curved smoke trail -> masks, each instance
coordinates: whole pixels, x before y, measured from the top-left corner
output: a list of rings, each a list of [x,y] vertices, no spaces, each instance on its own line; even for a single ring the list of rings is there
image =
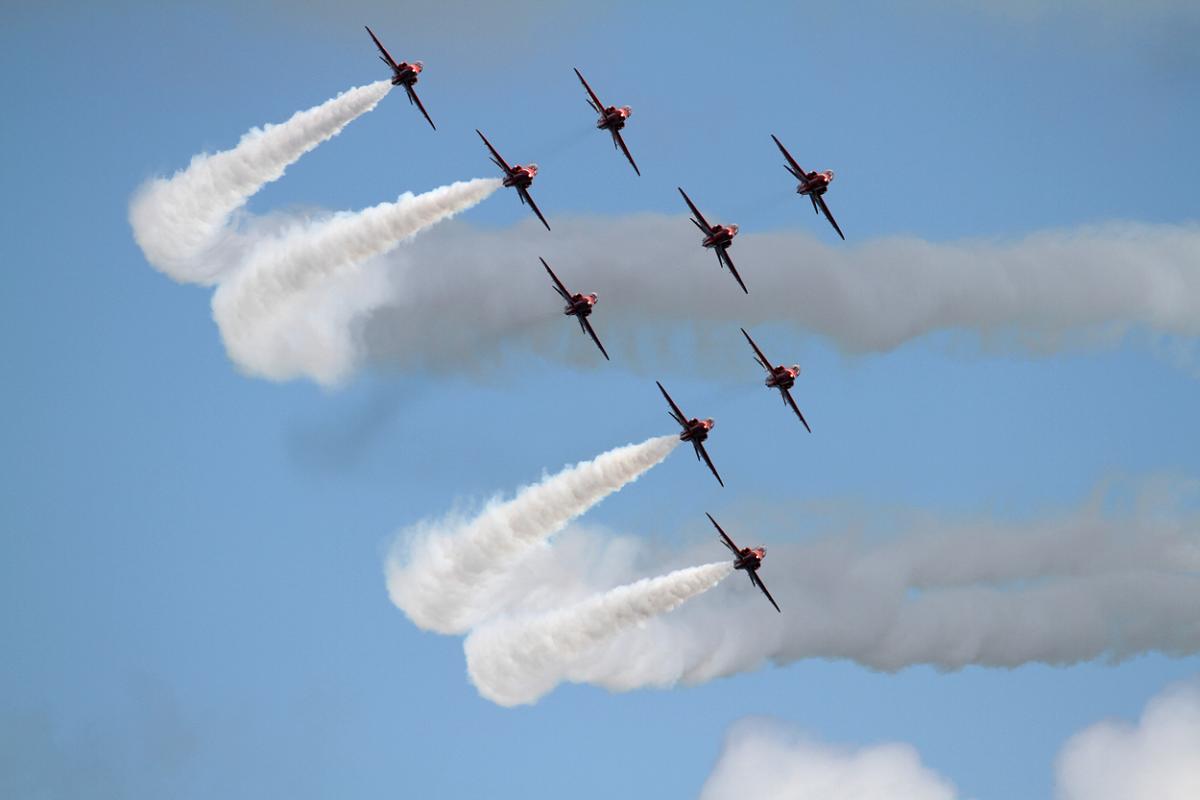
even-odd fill
[[[523,555],[561,530],[565,525],[666,458],[680,442],[676,436],[668,435],[613,449],[589,461],[579,463],[522,490],[511,500],[491,503],[471,520],[446,520],[418,525],[398,537],[384,565],[390,598],[417,626],[447,634],[461,633],[498,612],[495,585]]]
[[[501,186],[499,179],[476,179],[458,182],[418,195],[406,193],[396,200],[359,211],[340,213],[318,223],[294,225],[273,239],[260,242],[249,253],[241,269],[222,281],[213,297],[213,314],[231,359],[249,373],[280,380],[307,374],[326,384],[339,381],[354,364],[349,344],[337,351],[339,356],[330,359],[322,346],[293,347],[298,332],[314,325],[314,311],[318,322],[336,311],[336,303],[292,304],[311,289],[337,287],[352,290],[352,285],[337,280],[368,260],[391,251],[409,237],[481,202]],[[343,323],[329,328],[346,331],[350,328]],[[358,312],[369,310],[369,301]],[[319,314],[322,305],[331,310]],[[281,336],[281,328],[292,332]]]
[[[232,150],[194,156],[190,165],[170,178],[153,179],[142,186],[131,201],[129,216],[135,238],[149,262],[173,278],[183,282],[212,283],[226,265],[219,259],[202,258],[225,234],[230,216],[264,185],[280,178],[291,163],[338,133],[355,118],[373,109],[389,92],[392,84],[386,80],[351,89],[316,107],[297,113],[283,123],[250,130]]]
[[[564,680],[572,679],[577,663],[618,636],[678,607],[688,600],[712,588],[733,571],[732,562],[719,562],[679,570],[616,588],[563,609],[528,619],[504,619],[477,629],[469,635],[464,644],[469,676],[481,695],[501,705],[508,706],[533,703]]]
[[[1200,653],[1200,521],[1194,505],[1200,498],[1200,483],[1183,489],[1176,499],[1154,489],[1152,504],[1115,517],[1103,507],[1109,498],[1099,495],[1081,510],[1045,520],[1004,525],[993,521],[941,521],[921,515],[919,529],[881,541],[855,534],[858,525],[802,544],[774,545],[761,574],[785,612],[776,615],[757,591],[742,580],[723,588],[720,602],[701,602],[630,632],[573,669],[571,679],[616,691],[699,683],[765,666],[815,658],[848,660],[875,670],[894,671],[921,664],[952,671],[970,665],[1010,668],[1029,663],[1063,665],[1099,659],[1118,661],[1151,651],[1180,657]],[[594,584],[585,561],[561,554],[555,563],[538,564],[520,576],[523,583]],[[592,550],[587,557],[593,561],[606,558]],[[628,542],[610,545],[627,553]]]

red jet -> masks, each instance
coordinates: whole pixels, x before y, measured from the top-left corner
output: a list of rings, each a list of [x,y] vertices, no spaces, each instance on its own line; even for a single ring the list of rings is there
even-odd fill
[[[661,383],[656,381],[658,387],[669,404],[671,408],[670,416],[683,428],[683,432],[679,435],[680,440],[692,442],[698,461],[702,458],[723,488],[724,484],[703,445],[715,423],[711,418],[703,420],[695,418],[688,419],[670,397]]]
[[[793,386],[801,370],[800,365],[794,365],[789,368],[781,365],[772,365],[743,327],[742,332],[756,354],[756,361],[767,370],[768,374],[765,384],[768,388],[778,388],[786,405],[790,405],[808,432],[811,433],[811,429],[788,390]]]
[[[567,304],[563,312],[566,315],[576,317],[583,331],[591,337],[606,359],[611,360],[587,318],[591,314],[598,299],[597,294],[593,293],[586,295],[578,293],[571,294],[553,271],[544,258],[539,258],[553,281],[554,289]]]
[[[739,231],[739,226],[735,224],[726,226],[720,225],[710,225],[683,190],[679,187],[679,191],[693,214],[692,222],[701,230],[705,237],[702,243],[702,247],[715,249],[719,263],[723,267],[727,267],[744,292],[749,293],[729,256],[728,251],[733,239]]]
[[[823,198],[830,184],[834,178],[833,170],[806,172],[794,159],[778,139],[772,133],[772,138],[787,161],[785,168],[800,182],[797,188],[797,193],[809,196],[816,214],[819,211],[823,213],[840,237],[845,240],[844,235]]]
[[[481,132],[477,129],[477,133],[487,147],[491,154],[491,161],[504,171],[505,175],[503,182],[504,187],[515,187],[523,205],[527,203],[549,232],[550,227],[529,193],[528,190],[538,172],[538,166],[532,163],[526,166],[519,165],[509,166]]]
[[[436,127],[412,86],[419,81],[419,75],[423,70],[423,65],[421,61],[396,63],[369,27],[365,26],[368,32],[381,54],[380,59],[392,69],[393,75],[391,81],[392,85],[404,86],[410,103],[415,103],[431,126],[436,130]]]
[[[620,134],[632,112],[629,106],[618,107],[612,106],[605,107],[590,87],[576,67],[575,72],[588,94],[588,105],[601,116],[596,124],[597,128],[609,130],[615,147],[619,147],[639,177],[640,172]]]
[[[757,571],[760,567],[765,556],[765,548],[739,548],[724,531],[711,515],[706,514],[719,533],[723,544],[733,552],[735,559],[735,569],[746,570],[752,584],[761,590],[777,611],[781,613],[781,610],[762,581],[757,575]]]

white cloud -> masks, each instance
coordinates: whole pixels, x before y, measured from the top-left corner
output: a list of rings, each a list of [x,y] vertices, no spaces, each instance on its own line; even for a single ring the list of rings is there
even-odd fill
[[[1135,724],[1119,721],[1105,721],[1087,728],[1070,739],[1061,751],[1057,765],[1059,800],[1197,800],[1200,796],[1200,682],[1171,687],[1149,702],[1140,720]]]
[[[700,800],[918,800],[953,800],[958,795],[950,782],[922,764],[916,749],[909,744],[891,743],[855,749],[835,747],[808,739],[776,723],[758,719],[747,719],[736,723],[730,731],[717,764],[701,791]]]
[[[731,726],[718,761],[702,789],[699,800],[894,800],[954,800],[960,796],[950,781],[922,764],[918,751],[908,743],[889,743],[858,748],[833,746],[815,740],[780,722],[758,718],[745,718]],[[1057,800],[1197,800],[1200,796],[1200,680],[1169,687],[1149,701],[1138,723],[1108,721],[1097,723],[1070,737],[1058,755],[1055,774]]]

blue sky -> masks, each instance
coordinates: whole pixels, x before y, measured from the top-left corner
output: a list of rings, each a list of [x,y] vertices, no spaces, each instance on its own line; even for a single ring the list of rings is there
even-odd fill
[[[419,632],[387,601],[380,560],[394,530],[527,482],[558,466],[668,430],[652,380],[629,369],[574,370],[522,353],[480,378],[369,370],[339,390],[245,378],[228,361],[212,323],[208,291],[172,283],[143,260],[126,223],[128,197],[141,181],[380,74],[361,24],[370,23],[395,55],[425,60],[422,96],[440,129],[433,133],[397,94],[254,197],[250,209],[354,208],[488,172],[472,128],[482,127],[510,160],[541,163],[537,199],[549,217],[680,211],[675,184],[738,217],[744,233],[817,225],[788,189],[767,133],[806,143],[807,167],[838,171],[830,201],[851,241],[898,233],[938,241],[1019,237],[1030,232],[1108,222],[1191,223],[1195,217],[1198,58],[1177,40],[1196,18],[1163,3],[1139,20],[1116,4],[1097,16],[1070,4],[1056,14],[1013,15],[926,2],[899,13],[888,4],[814,5],[783,14],[764,5],[601,5],[582,11],[533,2],[479,14],[359,2],[340,12],[254,3],[154,8],[132,1],[104,11],[58,3],[4,12],[0,69],[9,109],[4,127],[1,346],[7,375],[0,432],[0,600],[0,748],[10,797],[433,796],[543,797],[686,796],[700,788],[732,720],[769,714],[837,743],[906,740],[971,798],[1051,797],[1053,755],[1071,733],[1105,716],[1132,716],[1168,682],[1200,671],[1200,658],[1148,655],[1119,664],[879,674],[847,662],[804,661],[692,687],[614,695],[592,687],[565,686],[532,708],[500,709],[479,698],[466,679],[460,640]],[[764,329],[803,364],[802,405],[815,433],[802,438],[752,374],[717,382],[669,361],[653,365],[687,409],[721,418],[710,449],[731,486],[722,492],[682,452],[590,514],[588,520],[667,542],[707,538],[702,510],[732,517],[760,503],[798,509],[787,528],[758,535],[768,542],[803,540],[822,502],[1015,520],[1079,507],[1103,481],[1199,475],[1196,369],[1169,359],[1153,330],[1044,355],[983,347],[967,334],[932,334],[886,354],[848,357],[822,338]],[[635,107],[626,138],[646,177],[637,180],[590,125],[571,67],[579,66],[605,100]],[[507,227],[527,213],[505,192],[466,214],[479,227]]]

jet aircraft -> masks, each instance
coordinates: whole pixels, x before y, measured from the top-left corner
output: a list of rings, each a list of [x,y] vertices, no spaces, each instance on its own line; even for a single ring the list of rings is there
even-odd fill
[[[807,195],[812,203],[815,212],[823,213],[840,237],[845,241],[845,237],[824,199],[825,194],[834,178],[833,170],[806,172],[794,159],[779,140],[772,133],[772,138],[787,161],[785,167],[791,175],[800,182],[796,191],[802,195]]]
[[[703,443],[715,425],[714,420],[710,418],[702,420],[695,418],[687,418],[671,398],[661,383],[656,381],[658,387],[671,408],[670,415],[683,429],[679,436],[680,440],[690,442],[693,446],[697,459],[705,462],[723,488],[723,482],[705,449]]]
[[[393,73],[391,84],[405,87],[410,104],[415,103],[431,126],[436,130],[436,127],[415,91],[414,86],[418,81],[420,74],[423,70],[423,65],[421,61],[409,62],[404,61],[396,62],[370,28],[365,26],[369,34],[380,52],[379,59],[389,66]]]
[[[706,512],[706,514],[719,533],[723,544],[733,553],[735,569],[746,571],[752,584],[761,590],[777,611],[781,613],[781,609],[756,573],[762,564],[766,552],[764,547],[754,548],[739,548],[725,532],[712,516]]]
[[[620,133],[633,111],[629,106],[616,107],[612,106],[604,106],[598,97],[576,67],[575,73],[583,85],[588,95],[587,101],[589,105],[600,117],[596,124],[597,128],[609,131],[612,137],[614,147],[619,147],[637,174],[641,174]]]
[[[793,386],[801,370],[800,365],[794,365],[789,368],[782,365],[773,365],[765,356],[744,328],[740,329],[754,351],[756,360],[769,373],[764,384],[769,388],[776,388],[780,391],[783,401],[792,408],[806,429],[811,433],[811,429],[788,390]]]
[[[490,143],[478,128],[476,131],[490,152],[493,163],[504,171],[505,175],[503,182],[503,186],[516,188],[522,204],[527,203],[549,232],[550,227],[529,193],[529,188],[538,172],[538,166],[532,163],[524,166],[519,164],[510,166]]]
[[[727,267],[743,291],[748,294],[748,290],[739,275],[729,255],[728,250],[739,230],[738,225],[710,225],[683,190],[679,188],[680,193],[693,214],[692,222],[706,236],[702,241],[702,247],[714,249],[717,255],[719,264],[723,267]]]
[[[594,293],[585,295],[580,293],[571,293],[559,279],[544,258],[539,258],[553,282],[553,288],[567,304],[563,311],[564,315],[575,316],[579,323],[582,330],[589,335],[608,361],[609,357],[588,319],[599,297]]]

